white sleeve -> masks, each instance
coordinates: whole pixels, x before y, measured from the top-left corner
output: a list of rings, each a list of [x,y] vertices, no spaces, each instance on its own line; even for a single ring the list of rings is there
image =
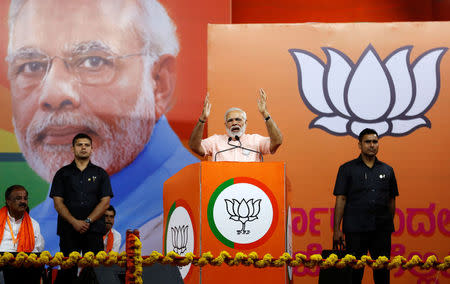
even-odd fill
[[[44,250],[45,242],[44,238],[43,237],[40,232],[40,227],[38,222],[31,218],[33,230],[34,232],[35,242],[35,244],[34,248],[32,252],[41,252]]]
[[[121,234],[117,231],[113,229],[114,240],[113,245],[112,251],[119,252],[120,247],[121,243]]]

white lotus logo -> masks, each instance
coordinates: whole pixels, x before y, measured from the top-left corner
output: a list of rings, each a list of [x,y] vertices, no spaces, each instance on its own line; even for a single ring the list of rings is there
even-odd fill
[[[371,44],[364,51],[355,64],[345,54],[333,48],[322,47],[327,59],[327,64],[323,63],[317,56],[307,51],[299,49],[289,49],[297,65],[299,93],[307,107],[318,116],[310,123],[309,128],[319,128],[334,135],[351,135],[355,137],[365,128],[374,128],[380,136],[404,136],[421,127],[431,127],[431,122],[425,117],[425,113],[432,107],[438,96],[440,88],[440,78],[439,67],[443,56],[448,48],[437,48],[426,51],[410,63],[410,54],[413,46],[406,46],[395,50],[382,61]]]
[[[171,227],[172,235],[172,243],[173,249],[177,254],[181,254],[185,252],[187,248],[188,238],[188,228],[187,224],[182,226],[177,226]]]
[[[251,230],[245,230],[245,226],[246,222],[250,222],[258,219],[258,215],[260,211],[260,207],[261,199],[254,200],[250,198],[247,202],[244,198],[240,202],[235,199],[231,200],[225,199],[226,209],[232,220],[241,222],[242,226],[241,230],[236,231],[238,235],[242,233],[243,234],[249,234]]]

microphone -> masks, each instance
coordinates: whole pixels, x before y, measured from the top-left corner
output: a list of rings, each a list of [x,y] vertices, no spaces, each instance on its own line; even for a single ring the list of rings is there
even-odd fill
[[[240,140],[240,137],[236,135],[235,137],[235,141],[236,139],[239,143],[239,146],[235,146],[238,148],[242,148],[241,149],[256,153],[260,155],[261,162],[263,162],[263,156],[261,152],[254,150],[248,148],[242,147],[242,144]]]
[[[214,161],[218,160],[216,159],[218,154],[221,153],[232,150],[236,148],[240,148],[240,146],[234,145],[230,143],[232,139],[232,137],[229,137],[228,140],[227,144],[233,147],[227,149],[216,152],[215,156],[214,157]]]
[[[242,142],[241,144],[240,137],[236,135],[235,136],[235,140],[239,142],[239,147],[242,147]]]

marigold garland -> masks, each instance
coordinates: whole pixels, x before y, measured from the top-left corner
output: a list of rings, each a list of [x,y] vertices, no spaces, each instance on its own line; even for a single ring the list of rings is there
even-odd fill
[[[143,284],[142,275],[143,269],[142,267],[143,259],[141,256],[141,252],[142,244],[139,238],[139,232],[135,229],[132,233],[129,229],[126,234],[126,273],[125,277],[126,281],[126,284]]]
[[[225,264],[229,266],[243,265],[260,268],[269,267],[282,267],[286,265],[293,267],[303,266],[313,268],[317,266],[324,269],[332,267],[340,268],[351,267],[355,269],[367,266],[373,269],[379,269],[383,268],[392,269],[400,268],[406,270],[417,267],[426,270],[433,269],[444,271],[450,268],[450,255],[445,257],[443,261],[439,261],[435,255],[431,255],[425,261],[417,255],[412,256],[409,260],[402,256],[396,256],[389,259],[385,257],[380,257],[374,260],[370,256],[365,255],[358,259],[348,254],[340,260],[335,253],[324,259],[318,254],[308,256],[298,253],[292,257],[287,253],[283,253],[279,258],[275,258],[271,255],[267,254],[260,258],[256,252],[244,253],[239,251],[234,257],[224,250],[215,258],[211,252],[205,252],[200,256],[196,256],[192,253],[187,253],[186,256],[181,256],[174,252],[169,252],[165,256],[156,251],[147,256],[140,255],[142,245],[139,239],[135,237],[133,244],[132,254],[112,252],[108,253],[102,251],[95,255],[91,252],[86,253],[82,258],[78,252],[73,252],[66,258],[60,251],[53,256],[46,250],[38,256],[34,253],[29,254],[21,252],[15,256],[11,253],[7,252],[0,254],[0,267],[10,265],[16,267],[40,267],[46,265],[53,267],[58,266],[69,268],[74,266],[85,267],[118,265],[122,267],[127,267],[127,260],[131,264],[133,279],[141,279],[142,273],[142,266],[147,266],[157,263],[184,266],[190,264],[201,266],[209,265],[218,266]],[[143,283],[138,281],[132,283]]]

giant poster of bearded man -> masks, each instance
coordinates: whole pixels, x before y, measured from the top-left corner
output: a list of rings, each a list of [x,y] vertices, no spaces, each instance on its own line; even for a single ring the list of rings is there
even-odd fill
[[[128,228],[140,228],[145,253],[154,250],[162,250],[162,190],[164,181],[185,166],[198,161],[184,147],[168,123],[165,114],[172,102],[176,79],[175,67],[179,46],[175,25],[164,7],[157,0],[12,0],[9,11],[8,73],[11,89],[14,130],[21,150],[30,167],[47,182],[51,182],[56,170],[72,161],[71,140],[80,131],[93,137],[92,162],[106,170],[110,176],[114,197],[111,201],[118,213],[114,227],[122,233]],[[56,215],[51,198],[47,199],[30,212],[41,225],[48,249],[53,252],[58,251],[58,239],[56,235]]]

